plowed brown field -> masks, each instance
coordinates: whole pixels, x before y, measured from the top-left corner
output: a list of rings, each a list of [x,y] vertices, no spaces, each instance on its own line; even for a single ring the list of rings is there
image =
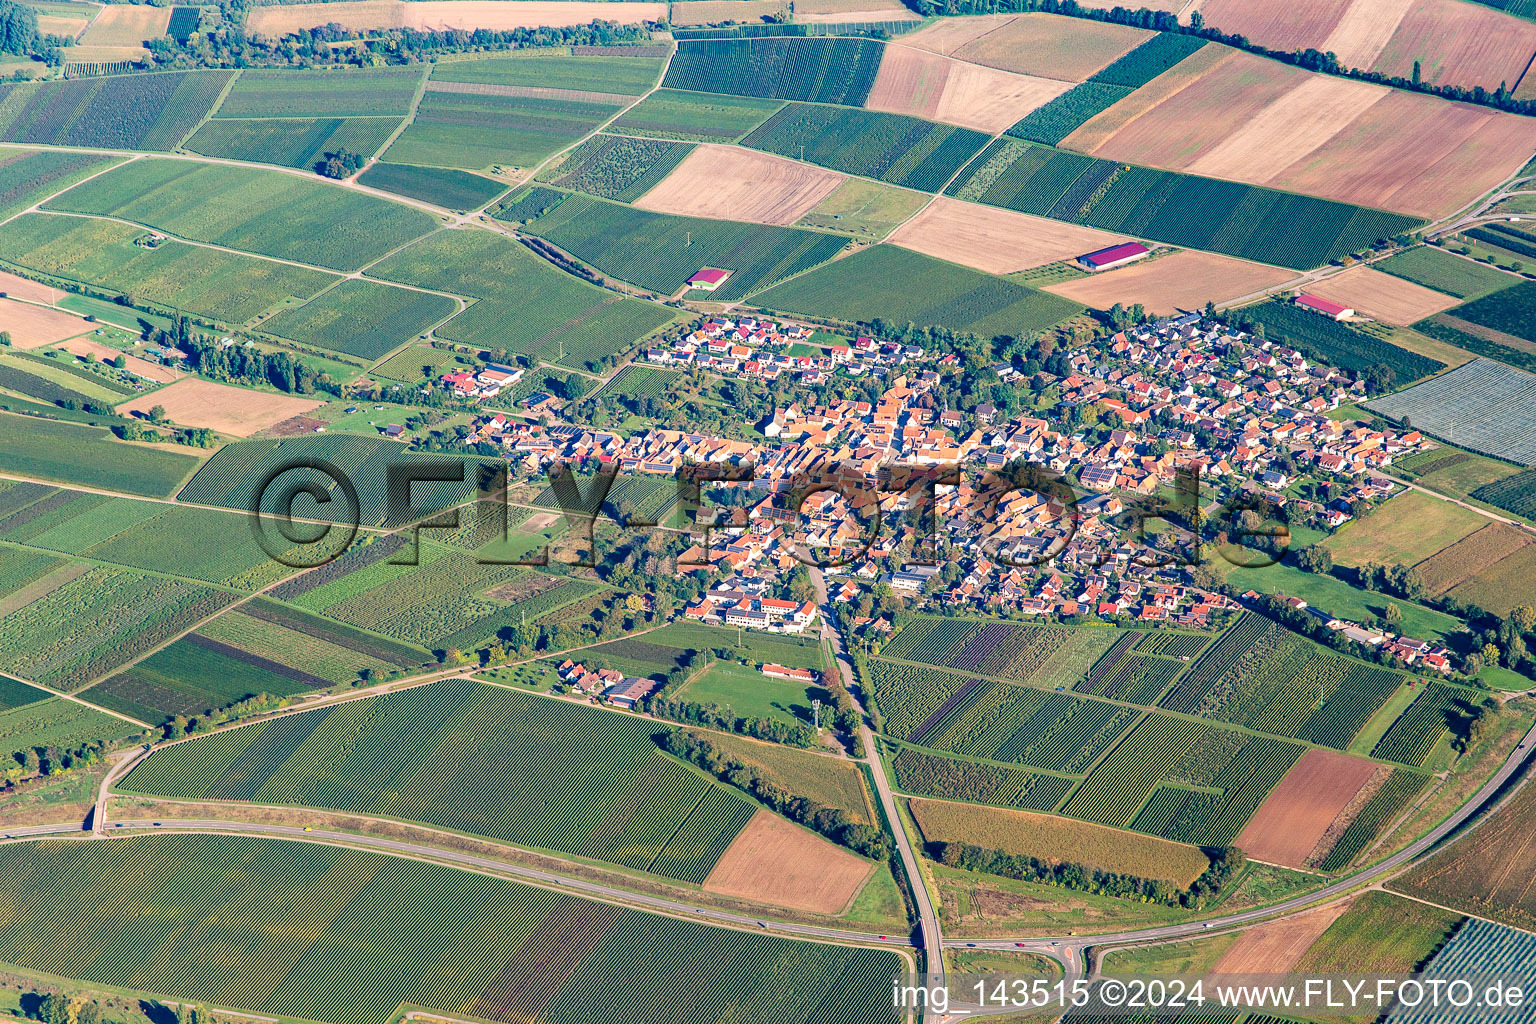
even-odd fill
[[[979,64],[1023,74],[1079,83],[1149,38],[1151,33],[1145,30],[1042,13],[1012,16],[954,19],[963,24],[957,27],[944,20],[903,39],[903,43]]]
[[[887,47],[875,82],[864,106],[871,109],[915,116],[951,123],[991,133],[1004,131],[1033,110],[1071,88],[1068,82],[1017,74],[949,58],[931,52],[897,46]]]
[[[1128,306],[1140,303],[1151,313],[1166,314],[1203,307],[1207,301],[1221,302],[1270,288],[1294,277],[1292,271],[1201,252],[1184,251],[1081,279],[1045,286],[1046,290],[1094,308],[1107,309],[1118,303]]]
[[[845,180],[845,175],[768,154],[730,146],[699,145],[670,174],[633,204],[641,208],[666,213],[717,218],[777,225],[790,225],[817,205]]]
[[[238,388],[194,378],[186,378],[173,384],[115,407],[119,413],[144,412],[157,405],[164,407],[168,419],[177,425],[207,428],[241,437],[250,435],[291,417],[305,413],[325,403],[314,399],[290,397]]]
[[[989,273],[1002,274],[1067,259],[1124,241],[1124,237],[1093,229],[939,196],[924,210],[893,233],[888,241],[930,256],[969,266]]]
[[[1406,326],[1449,308],[1459,302],[1455,298],[1403,279],[1361,265],[1307,286],[1310,293],[1350,306],[1361,314],[1393,324]]]
[[[834,914],[842,912],[873,872],[873,864],[766,810],[761,810],[732,842],[703,885],[705,891],[819,913]]]
[[[1513,89],[1536,52],[1536,25],[1483,5],[1452,0],[1415,0],[1385,45],[1371,70],[1398,77],[1411,78],[1413,61],[1420,60],[1423,81],[1469,88],[1480,85],[1492,92],[1502,81]]]
[[[1350,903],[1344,901],[1303,914],[1260,925],[1243,932],[1212,969],[1217,973],[1282,973],[1291,971],[1303,955],[1331,924],[1346,911]]]
[[[93,330],[91,325],[79,317],[58,311],[11,300],[0,300],[0,330],[10,333],[13,346],[19,349],[33,349]]]
[[[81,38],[81,44],[95,46],[139,46],[145,41],[162,37],[166,34],[171,16],[171,8],[131,4],[107,4],[91,23]]]
[[[1311,749],[1299,760],[1270,794],[1233,843],[1254,859],[1295,868],[1304,867],[1307,858],[1335,818],[1374,773],[1377,766],[1373,762],[1319,749]]]

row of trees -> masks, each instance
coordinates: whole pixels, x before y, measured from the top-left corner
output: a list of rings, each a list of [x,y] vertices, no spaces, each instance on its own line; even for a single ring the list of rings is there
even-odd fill
[[[275,38],[245,31],[243,4],[226,3],[223,10],[227,27],[195,32],[184,43],[167,36],[147,42],[151,62],[160,67],[361,66],[414,63],[450,53],[570,45],[616,45],[644,42],[651,37],[644,27],[597,20],[585,26],[526,28],[499,31],[490,29],[426,31],[404,28],[358,32],[333,23]]]
[[[1234,847],[1204,850],[1210,859],[1209,867],[1185,890],[1170,881],[1108,871],[1074,862],[1042,860],[1028,855],[1011,854],[966,843],[948,842],[929,842],[925,852],[932,859],[949,866],[1103,895],[1198,910],[1204,908],[1220,894],[1224,886],[1241,874],[1247,860],[1242,851]]]
[[[756,768],[722,750],[704,735],[689,731],[673,731],[664,735],[660,742],[664,749],[701,767],[721,780],[741,788],[775,811],[820,833],[835,842],[871,859],[884,860],[890,856],[889,838],[875,826],[853,821],[846,810],[826,806],[806,797],[795,795],[768,779]]]

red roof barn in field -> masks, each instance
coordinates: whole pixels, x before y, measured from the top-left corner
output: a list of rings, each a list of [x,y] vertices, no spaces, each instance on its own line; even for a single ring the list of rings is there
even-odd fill
[[[1127,242],[1112,246],[1078,257],[1077,262],[1086,269],[1092,271],[1099,271],[1123,265],[1145,257],[1151,251],[1140,243]]]
[[[1300,293],[1295,300],[1295,305],[1299,307],[1337,321],[1341,321],[1355,314],[1355,310],[1338,303],[1311,294]]]
[[[689,287],[707,291],[713,291],[729,277],[731,272],[723,269],[705,267],[688,279]]]

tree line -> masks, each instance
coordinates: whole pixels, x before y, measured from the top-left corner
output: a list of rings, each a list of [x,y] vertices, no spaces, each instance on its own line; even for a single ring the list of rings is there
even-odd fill
[[[1188,887],[1182,889],[1170,881],[1108,871],[1069,861],[1052,862],[1026,855],[1014,854],[959,842],[931,842],[925,845],[925,853],[932,859],[948,866],[1119,898],[1199,910],[1213,902],[1230,882],[1240,876],[1247,862],[1242,850],[1234,847],[1203,850],[1210,859],[1209,865]]]
[[[703,735],[688,731],[671,731],[659,740],[664,749],[701,767],[721,780],[744,790],[778,813],[811,828],[835,842],[871,859],[884,860],[890,856],[889,838],[873,825],[854,822],[845,810],[826,806],[806,797],[793,794],[766,778],[759,770],[722,750]]]

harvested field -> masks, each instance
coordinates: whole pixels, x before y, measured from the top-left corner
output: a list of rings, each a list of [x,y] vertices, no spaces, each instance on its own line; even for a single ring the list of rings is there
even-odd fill
[[[888,47],[865,105],[871,109],[926,118],[993,133],[1007,129],[1031,111],[1066,91],[1071,85],[1057,80],[1020,75],[905,47]]]
[[[1523,605],[1536,605],[1536,547],[1528,545],[1490,565],[1486,564],[1470,577],[1449,592],[1450,597],[1483,609],[1495,615],[1504,616],[1516,607]]]
[[[1117,302],[1127,306],[1141,302],[1149,312],[1160,314],[1199,308],[1209,301],[1221,302],[1278,285],[1294,276],[1290,271],[1212,254],[1190,251],[1181,251],[1170,255],[1072,281],[1045,286],[1045,290],[1096,308],[1108,308]]]
[[[1291,971],[1310,947],[1351,905],[1347,900],[1308,913],[1280,919],[1244,931],[1212,969],[1217,973],[1282,973]]]
[[[266,429],[288,418],[305,413],[325,403],[316,399],[292,397],[234,387],[200,379],[188,378],[115,407],[119,413],[144,412],[157,405],[163,406],[169,419],[177,425],[203,427],[241,437]]]
[[[489,0],[345,0],[336,3],[271,6],[251,10],[248,20],[248,31],[278,37],[334,22],[355,31],[393,28],[487,30],[583,25],[595,20],[609,20],[627,23],[666,20],[667,4],[652,2],[631,2],[619,7],[609,3],[580,0],[527,0],[514,4]]]
[[[10,333],[13,346],[22,349],[31,349],[54,343],[66,338],[85,333],[93,328],[85,320],[73,315],[8,299],[0,299],[0,330]]]
[[[139,46],[145,41],[162,37],[167,34],[172,8],[115,3],[106,5],[82,35],[80,41],[83,46]],[[75,56],[72,50],[69,56]]]
[[[1324,542],[1337,564],[1354,567],[1373,562],[1385,565],[1415,565],[1486,526],[1489,521],[1479,513],[1422,491],[1406,490],[1378,505],[1368,514],[1346,524]]]
[[[672,24],[683,26],[737,22],[758,23],[773,15],[789,10],[787,0],[711,0],[681,0],[672,5]]]
[[[1254,859],[1295,868],[1304,867],[1308,856],[1332,823],[1375,772],[1377,766],[1370,761],[1313,748],[1303,755],[1270,794],[1233,843]]]
[[[759,810],[744,830],[732,841],[702,886],[705,891],[829,915],[842,912],[872,873],[873,864],[766,810]]]
[[[76,37],[89,23],[89,17],[63,17],[38,14],[38,32],[43,35],[53,35],[69,37]]]
[[[1384,98],[1391,91],[1386,87],[1329,76],[1312,76],[1279,97],[1250,120],[1187,167],[1193,173],[1254,183],[1265,183],[1281,169],[1276,153],[1306,153],[1344,128],[1358,114]]]
[[[1039,13],[1012,16],[956,19],[960,26],[943,22],[902,39],[903,45],[915,46],[970,62],[1017,73],[1074,82],[1082,82],[1152,36],[1150,31],[1112,24]]]
[[[0,295],[52,304],[67,293],[44,284],[6,272],[0,271]]]
[[[1030,855],[1053,863],[1070,862],[1143,877],[1167,879],[1184,888],[1204,871],[1210,861],[1198,847],[1081,821],[1040,813],[913,797],[909,805],[926,841],[962,842],[1019,855]]]
[[[1199,9],[1207,24],[1229,34],[1241,34],[1264,47],[1285,51],[1319,45],[1321,40],[1330,38],[1346,17],[1349,5],[1338,0],[1297,0],[1282,5],[1251,0],[1204,0]],[[1341,52],[1340,61],[1349,65]]]
[[[1232,52],[1196,81],[1131,122],[1094,151],[1094,155],[1166,169],[1186,170],[1224,142],[1241,134],[1274,103],[1309,77],[1307,72],[1244,52]]]
[[[1346,67],[1370,68],[1376,62],[1412,4],[1414,0],[1354,0],[1345,7],[1343,14],[1320,48],[1326,52],[1333,52]]]
[[[794,12],[796,21],[807,23],[844,24],[868,22],[911,21],[920,20],[920,16],[896,0],[812,0],[808,3],[796,2]]]
[[[1394,90],[1321,146],[1301,156],[1268,182],[1275,187],[1431,218],[1451,213],[1518,171],[1536,148],[1536,120],[1481,107],[1452,103],[1430,96]]]
[[[1133,121],[1190,86],[1234,56],[1237,51],[1222,46],[1208,45],[1200,49],[1107,109],[1095,115],[1065,138],[1060,144],[1065,148],[1082,152],[1092,153],[1112,136]]]
[[[1512,114],[1337,78],[1327,78],[1249,54],[1230,52],[1188,86],[1171,80],[1172,94],[1148,110],[1136,93],[1079,128],[1070,144],[1100,157],[1266,185],[1315,196],[1426,217],[1443,217],[1518,171],[1536,148],[1536,122]],[[1287,163],[1273,158],[1280,151],[1296,155]]]
[[[1353,307],[1360,314],[1400,326],[1408,325],[1449,308],[1459,302],[1455,298],[1411,282],[1365,266],[1358,266],[1308,285],[1309,293]]]
[[[102,361],[109,361],[121,355],[124,359],[126,369],[142,377],[161,383],[169,383],[178,379],[179,374],[172,368],[137,357],[127,355],[116,349],[82,338],[78,338],[63,343],[59,347],[73,355],[84,356],[92,354]]]
[[[1536,25],[1478,3],[1467,4],[1456,0],[1417,0],[1407,11],[1369,69],[1393,76],[1411,78],[1413,61],[1420,60],[1423,80],[1435,84],[1470,88],[1480,85],[1492,92],[1504,81],[1513,89],[1536,51]]]
[[[752,150],[726,146],[698,145],[669,175],[633,204],[638,207],[657,212],[789,226],[820,203],[846,179],[842,174]]]
[[[903,225],[886,241],[941,259],[966,265],[988,273],[1005,274],[1074,257],[1123,241],[1123,237],[1098,230],[966,202],[940,196],[914,218]]]

